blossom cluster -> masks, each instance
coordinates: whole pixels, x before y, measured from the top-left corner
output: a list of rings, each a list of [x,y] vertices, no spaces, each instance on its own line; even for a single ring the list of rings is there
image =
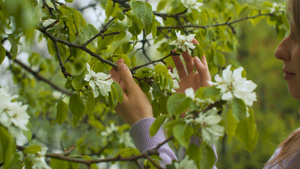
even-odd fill
[[[32,169],[51,169],[50,165],[49,167],[45,160],[45,156],[48,149],[47,147],[42,147],[41,151],[40,151],[36,154],[29,154],[27,155],[31,160],[33,164]]]
[[[191,34],[187,36],[181,35],[181,31],[175,31],[177,38],[178,39],[173,41],[169,44],[171,45],[175,45],[178,51],[178,49],[179,49],[183,51],[184,52],[189,51],[189,49],[194,49],[195,47],[193,43],[192,42],[193,38],[194,39],[195,34]]]
[[[220,137],[224,136],[224,127],[218,124],[223,120],[221,116],[217,114],[218,110],[215,108],[213,108],[204,113],[202,112],[198,113],[198,117],[194,118],[193,115],[190,114],[185,117],[185,122],[188,124],[194,123],[200,125],[201,129],[201,133],[204,141],[208,143],[214,143],[218,141]],[[190,98],[195,102],[200,104],[204,102],[208,102],[210,101],[200,99],[195,97],[195,96],[193,88],[189,88],[185,90],[185,95]]]
[[[177,69],[174,68],[172,73],[169,69],[168,72],[171,76],[173,80],[173,83],[172,92],[176,92],[175,89],[179,89],[179,85],[177,79],[179,79],[178,72],[177,74]]]
[[[15,137],[19,136],[22,130],[27,132],[27,127],[26,127],[29,121],[30,116],[26,113],[28,106],[29,105],[23,105],[22,102],[14,101],[15,97],[16,99],[18,95],[12,96],[8,93],[6,89],[2,88],[0,88],[0,125],[1,125],[7,128],[9,132],[10,133]]]
[[[271,9],[270,10],[271,13],[273,13],[277,11],[284,12],[286,9],[285,5],[278,3],[274,2],[272,5]]]
[[[89,64],[87,64],[87,68],[88,74],[86,74],[84,80],[88,82],[89,82],[89,86],[93,89],[94,97],[100,96],[99,95],[100,92],[102,96],[108,96],[108,94],[111,90],[111,86],[113,82],[113,80],[108,78],[112,77],[111,76],[101,72],[96,73],[92,70],[91,69]]]
[[[127,147],[134,147],[133,140],[132,140],[128,131],[124,131],[120,134],[115,134],[118,133],[119,133],[119,127],[114,124],[115,123],[110,123],[110,126],[106,127],[106,130],[101,132],[101,136],[106,139],[111,141],[110,138],[111,140],[110,136],[116,136],[119,138],[116,140],[119,140],[119,144],[124,144],[126,148]]]
[[[198,12],[202,11],[198,8],[200,7],[204,4],[196,1],[198,0],[181,0],[182,4],[188,9],[188,13],[191,13],[192,9],[194,9],[198,10]]]
[[[225,69],[223,70],[222,75],[223,76],[217,75],[215,77],[215,81],[217,82],[208,82],[212,85],[216,86],[216,88],[220,89],[222,94],[222,100],[226,100],[227,101],[232,100],[234,96],[235,97],[240,99],[244,101],[247,106],[252,106],[254,101],[256,101],[256,95],[253,91],[256,87],[257,85],[251,81],[247,80],[247,79],[242,77],[242,73],[243,69],[244,68],[240,67],[231,72],[231,65],[230,65]]]

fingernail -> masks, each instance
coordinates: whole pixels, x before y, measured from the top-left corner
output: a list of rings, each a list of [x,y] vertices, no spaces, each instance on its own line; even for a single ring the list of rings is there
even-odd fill
[[[124,64],[123,64],[119,66],[118,67],[118,71],[122,71],[126,69],[128,67]]]

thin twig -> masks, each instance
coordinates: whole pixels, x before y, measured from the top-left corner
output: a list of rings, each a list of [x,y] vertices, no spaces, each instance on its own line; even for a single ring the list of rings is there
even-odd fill
[[[254,19],[261,16],[273,16],[273,14],[271,13],[268,13],[264,14],[259,14],[251,17],[247,17],[243,18],[230,22],[226,22],[219,24],[207,25],[203,26],[199,25],[187,25],[171,26],[158,26],[157,28],[158,30],[169,29],[175,29],[192,28],[199,28],[206,29],[210,27],[227,26],[243,21],[247,20]]]
[[[82,50],[86,52],[92,56],[96,58],[102,62],[103,62],[113,67],[117,67],[117,65],[110,61],[104,59],[100,56],[89,49],[83,45],[80,45],[72,43],[68,41],[63,40],[54,36],[48,32],[46,31],[44,27],[41,27],[37,29],[48,37],[53,41],[53,40],[59,42],[68,46],[71,47],[77,48]]]
[[[166,56],[160,59],[156,60],[154,60],[145,64],[138,66],[134,67],[130,69],[132,72],[136,70],[149,65],[152,64],[159,62],[163,62],[164,64],[164,59],[165,59],[171,56],[176,55],[180,55],[178,53],[170,52],[171,53]]]
[[[55,45],[56,53],[59,63],[60,67],[61,67],[61,71],[65,77],[66,78],[69,76],[73,77],[72,76],[72,75],[66,71],[66,68],[65,68],[61,59],[61,58],[58,46],[56,41],[53,41],[54,45]]]

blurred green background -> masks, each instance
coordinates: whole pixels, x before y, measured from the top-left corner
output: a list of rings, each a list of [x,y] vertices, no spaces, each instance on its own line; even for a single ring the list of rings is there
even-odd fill
[[[298,111],[300,107],[299,101],[292,98],[289,94],[287,87],[286,82],[283,78],[283,72],[282,70],[283,62],[274,58],[274,53],[281,40],[275,37],[275,29],[268,26],[266,22],[261,22],[255,26],[252,26],[248,21],[239,24],[240,30],[237,36],[238,36],[240,44],[236,54],[237,59],[247,72],[247,78],[255,82],[258,86],[256,90],[257,100],[253,107],[256,117],[258,132],[259,133],[257,145],[251,154],[243,149],[243,145],[234,139],[229,143],[226,137],[218,148],[219,159],[217,165],[218,169],[250,169],[263,168],[264,163],[266,163],[272,155],[280,142],[290,135],[295,129],[299,128],[299,121],[300,117]],[[253,3],[259,5],[266,1],[260,0],[239,0],[243,3]],[[276,1],[268,1],[271,2],[286,2],[283,0],[278,0]]]

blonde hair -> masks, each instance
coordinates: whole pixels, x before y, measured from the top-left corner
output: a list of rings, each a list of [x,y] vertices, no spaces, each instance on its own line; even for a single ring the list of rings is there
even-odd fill
[[[279,154],[274,158],[264,165],[271,165],[271,168],[275,166],[275,165],[279,165],[283,168],[285,168],[292,169],[297,167],[298,169],[300,166],[300,159],[296,159],[299,158],[297,153],[299,153],[300,151],[300,129],[298,129],[279,145],[279,148],[281,148],[281,150]],[[291,33],[293,33],[294,38],[297,40],[298,44],[300,44],[300,1],[298,0],[288,0],[287,3],[288,16],[290,21]]]

